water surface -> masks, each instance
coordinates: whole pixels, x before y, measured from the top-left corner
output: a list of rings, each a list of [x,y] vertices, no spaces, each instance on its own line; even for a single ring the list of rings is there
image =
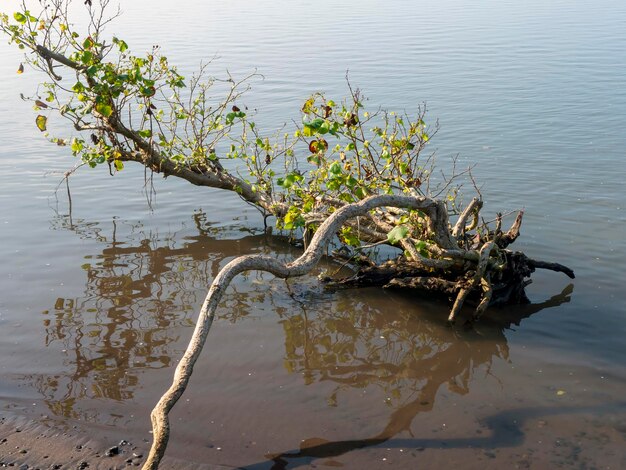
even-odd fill
[[[626,296],[622,287],[626,262],[626,192],[624,188],[626,133],[626,5],[620,1],[482,2],[365,1],[353,3],[282,1],[183,2],[174,9],[170,1],[123,1],[124,15],[110,28],[139,52],[158,42],[186,74],[216,55],[211,71],[242,76],[256,69],[265,76],[246,97],[260,124],[271,131],[298,117],[301,101],[317,90],[338,98],[347,94],[345,75],[369,97],[370,106],[412,110],[426,100],[431,122],[438,118],[442,128],[434,142],[442,166],[456,153],[465,166],[472,162],[486,202],[485,215],[525,207],[526,217],[517,247],[535,258],[564,262],[577,272],[575,283],[556,273],[537,273],[528,293],[535,305],[494,310],[472,331],[446,327],[447,306],[397,293],[368,290],[327,293],[320,288],[314,276],[288,283],[252,273],[237,280],[227,295],[190,386],[175,412],[170,456],[196,466],[219,464],[252,468],[292,468],[323,465],[366,468],[458,465],[462,467],[624,468]],[[130,167],[114,178],[101,171],[81,171],[71,179],[72,217],[63,189],[54,197],[62,174],[74,164],[66,149],[49,146],[34,126],[35,113],[18,96],[33,91],[39,78],[32,70],[16,76],[21,54],[0,43],[0,202],[0,405],[3,411],[54,427],[80,426],[85,432],[118,442],[121,434],[137,443],[150,439],[148,411],[166,387],[188,339],[207,285],[223,264],[239,254],[263,252],[290,259],[300,252],[281,240],[264,236],[261,217],[234,197],[180,182],[156,179],[153,211],[146,202],[143,170]],[[9,11],[17,2],[8,0],[1,8]]]

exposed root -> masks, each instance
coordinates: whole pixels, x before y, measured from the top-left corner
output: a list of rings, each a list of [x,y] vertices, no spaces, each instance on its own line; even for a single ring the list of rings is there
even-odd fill
[[[569,278],[574,279],[575,275],[572,269],[558,263],[547,262],[535,260],[528,258],[528,264],[534,268],[545,269],[565,273]]]

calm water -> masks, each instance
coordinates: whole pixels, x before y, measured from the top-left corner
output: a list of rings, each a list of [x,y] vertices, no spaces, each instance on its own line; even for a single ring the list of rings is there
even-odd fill
[[[313,276],[289,284],[253,273],[237,280],[227,296],[188,391],[174,413],[171,466],[219,464],[257,469],[317,466],[427,468],[455,465],[463,467],[623,468],[626,428],[626,296],[623,287],[626,258],[626,27],[626,4],[622,1],[368,1],[184,1],[177,10],[163,0],[123,2],[124,15],[110,28],[139,52],[158,42],[185,73],[217,55],[212,71],[240,76],[256,69],[265,76],[247,96],[248,106],[260,109],[257,121],[272,130],[297,117],[302,100],[316,90],[337,97],[346,95],[345,74],[366,93],[372,106],[409,110],[427,100],[430,120],[440,119],[441,131],[433,144],[443,165],[456,153],[464,164],[476,163],[488,214],[525,207],[527,215],[517,247],[535,258],[564,262],[576,271],[575,283],[556,273],[538,272],[528,292],[535,305],[493,311],[472,332],[445,326],[447,306],[375,290],[329,294],[321,291]],[[167,385],[188,338],[207,285],[225,262],[238,254],[264,252],[290,258],[299,253],[281,241],[262,236],[262,220],[238,199],[171,180],[155,182],[157,194],[153,212],[145,200],[142,169],[129,168],[114,178],[101,171],[82,171],[71,179],[73,206],[71,219],[64,190],[54,196],[63,172],[74,164],[66,149],[49,146],[34,127],[35,113],[18,97],[35,89],[38,78],[33,71],[15,75],[21,55],[0,42],[0,387],[0,411],[58,428],[79,426],[86,434],[139,442],[149,439],[149,410]],[[17,1],[2,0],[2,10],[11,11]]]

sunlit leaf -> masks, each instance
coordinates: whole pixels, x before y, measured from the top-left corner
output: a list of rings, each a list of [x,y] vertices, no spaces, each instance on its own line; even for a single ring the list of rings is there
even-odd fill
[[[84,51],[81,56],[81,61],[85,64],[86,64],[90,63],[93,59],[94,56],[92,52],[88,51]]]
[[[328,145],[327,141],[323,139],[318,139],[320,140],[315,140],[310,142],[309,147],[309,151],[312,153],[316,153],[321,151],[325,151],[328,149]]]
[[[36,118],[36,124],[39,130],[43,132],[46,131],[47,127],[47,117],[42,115],[38,115]]]
[[[145,97],[151,97],[155,95],[156,91],[155,87],[153,86],[149,86],[147,87],[142,87],[141,92]]]
[[[94,45],[94,43],[91,37],[87,37],[84,41],[82,45],[84,49],[91,49]]]
[[[404,239],[408,236],[409,232],[409,228],[405,225],[398,225],[387,234],[387,238],[390,243],[395,244]]]
[[[102,115],[106,117],[110,117],[112,113],[112,109],[111,106],[105,103],[100,103],[96,105],[96,111]]]
[[[23,24],[26,23],[27,19],[26,16],[21,13],[17,12],[15,12],[13,16],[15,20],[19,23]]]
[[[24,71],[24,67],[22,63],[21,62],[17,70],[17,74],[22,74]]]
[[[321,164],[321,157],[315,154],[314,155],[310,155],[307,159],[308,162],[314,164],[318,166]]]
[[[329,170],[332,174],[337,175],[341,174],[341,166],[339,162],[337,161],[336,161],[332,163],[329,169]]]

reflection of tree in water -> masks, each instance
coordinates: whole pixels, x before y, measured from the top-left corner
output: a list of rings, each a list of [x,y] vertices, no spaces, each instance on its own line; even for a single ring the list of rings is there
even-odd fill
[[[383,391],[392,410],[386,425],[379,433],[368,438],[332,442],[317,438],[304,439],[299,450],[268,455],[274,462],[274,469],[287,468],[290,460],[332,457],[354,450],[380,444],[406,431],[412,437],[411,424],[416,416],[433,408],[438,391],[444,384],[452,393],[468,394],[473,373],[479,370],[489,373],[494,359],[508,359],[508,347],[504,330],[541,310],[568,302],[573,288],[570,284],[561,293],[542,303],[513,307],[506,311],[499,311],[496,318],[487,318],[473,329],[462,330],[442,327],[441,323],[406,309],[397,309],[388,303],[385,309],[374,308],[368,303],[353,299],[357,296],[343,296],[337,307],[324,309],[324,313],[311,315],[301,302],[301,313],[286,315],[282,320],[285,336],[286,366],[290,371],[303,373],[306,383],[328,381],[337,385],[329,400],[330,406],[337,406],[340,391],[350,388],[378,387]]]
[[[60,341],[70,358],[71,371],[64,375],[38,377],[35,383],[54,414],[88,420],[98,420],[76,404],[81,399],[103,398],[121,400],[132,399],[142,369],[168,367],[183,353],[185,337],[179,338],[181,328],[191,327],[209,284],[225,258],[262,251],[291,258],[298,254],[276,238],[249,233],[236,240],[221,240],[224,230],[209,225],[203,212],[195,212],[193,234],[147,235],[142,227],[125,224],[119,230],[114,220],[111,235],[106,235],[99,224],[80,222],[72,223],[66,218],[55,219],[55,228],[72,230],[82,238],[95,240],[106,245],[100,254],[88,257],[83,267],[87,277],[84,295],[76,299],[57,299],[54,308],[54,319],[45,321],[46,345]],[[305,440],[300,450],[272,456],[277,468],[285,467],[290,459],[328,457],[383,442],[405,431],[410,433],[411,423],[418,413],[432,410],[438,390],[445,384],[453,393],[468,393],[473,372],[488,370],[494,359],[509,357],[504,329],[537,311],[568,301],[569,290],[542,304],[516,307],[508,313],[498,312],[497,319],[484,318],[474,331],[442,327],[441,319],[428,308],[419,311],[399,295],[372,296],[368,299],[355,292],[319,296],[319,291],[308,292],[306,279],[293,286],[292,299],[274,295],[265,287],[259,288],[248,281],[231,286],[220,313],[222,317],[236,322],[252,305],[269,302],[278,315],[284,331],[285,365],[288,371],[302,373],[306,384],[321,381],[337,384],[328,399],[329,406],[341,406],[341,391],[352,388],[378,387],[385,394],[390,410],[388,422],[380,433],[367,439],[333,442]]]
[[[205,296],[207,286],[218,271],[220,262],[227,257],[263,250],[267,245],[265,235],[249,234],[237,240],[221,240],[216,237],[224,230],[210,226],[203,212],[196,212],[193,217],[195,233],[182,239],[173,233],[164,237],[143,232],[143,227],[117,223],[114,219],[111,235],[107,236],[99,224],[76,221],[63,217],[54,220],[55,229],[70,229],[82,238],[94,240],[107,245],[99,255],[86,257],[87,263],[82,266],[86,274],[85,292],[81,297],[73,299],[57,298],[53,311],[54,318],[44,320],[46,346],[59,341],[70,359],[71,370],[68,374],[36,377],[35,383],[53,412],[66,417],[90,419],[76,408],[76,401],[86,398],[131,399],[139,380],[140,369],[168,367],[184,348],[184,344],[178,345],[180,327],[192,327],[198,306]],[[255,302],[254,294],[241,293],[228,297],[228,302]],[[232,308],[223,316],[235,320],[235,315],[241,315],[245,309]],[[118,231],[128,232],[120,237]]]

